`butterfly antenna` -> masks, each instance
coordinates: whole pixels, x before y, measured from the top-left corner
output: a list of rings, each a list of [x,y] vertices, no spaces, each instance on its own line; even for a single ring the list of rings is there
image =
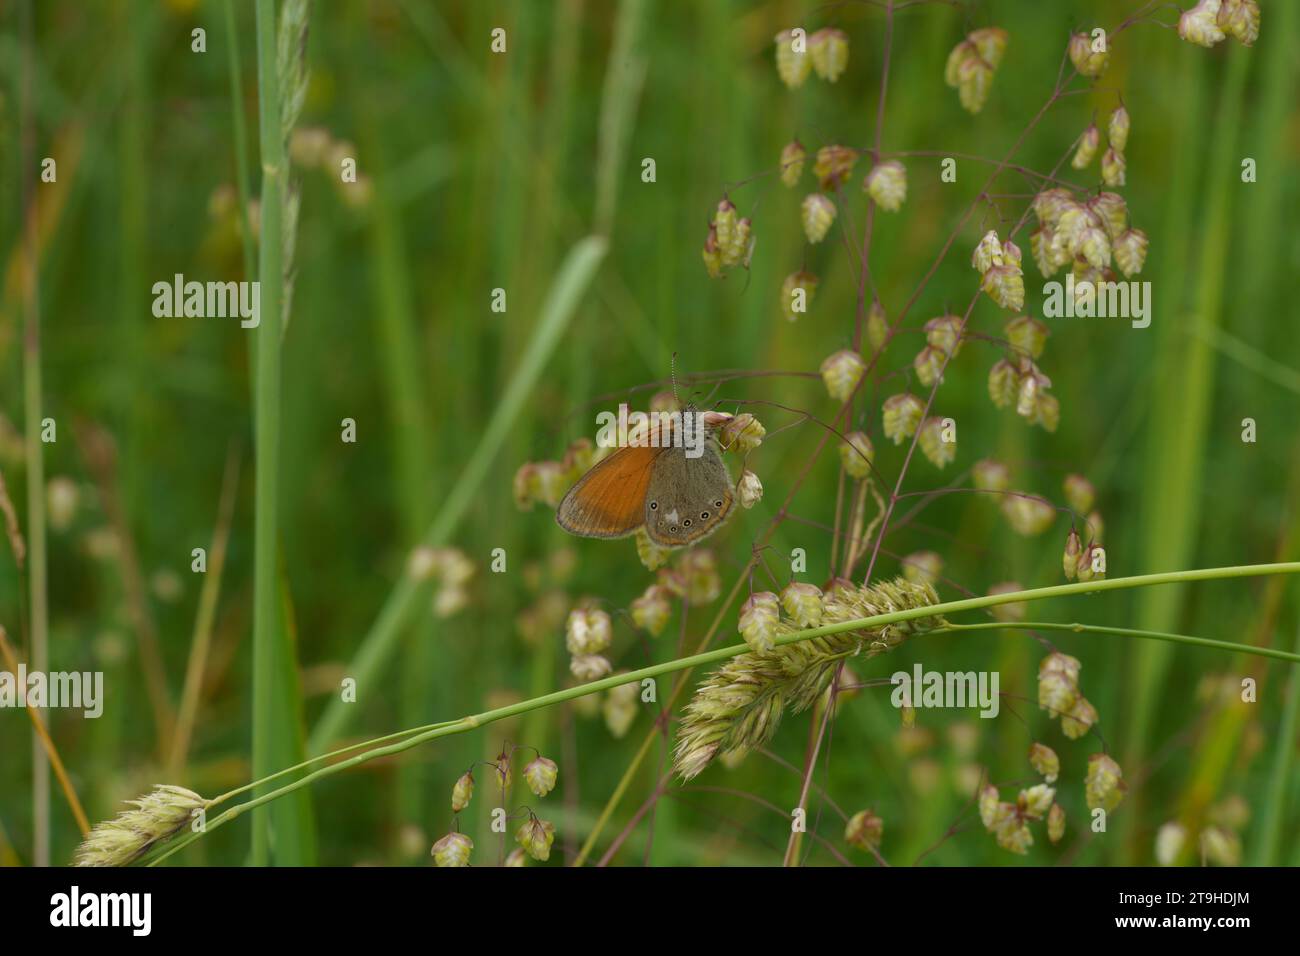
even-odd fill
[[[680,400],[675,372],[675,362],[677,353],[674,351],[670,358],[670,376],[673,388],[674,398],[678,405],[680,405]]]

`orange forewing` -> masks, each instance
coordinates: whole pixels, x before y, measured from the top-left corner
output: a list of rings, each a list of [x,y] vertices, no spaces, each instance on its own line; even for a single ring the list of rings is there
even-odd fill
[[[655,460],[666,449],[651,447],[629,446],[617,450],[591,468],[567,493],[557,508],[556,518],[561,527],[575,535],[604,538],[624,537],[645,523],[645,498]]]

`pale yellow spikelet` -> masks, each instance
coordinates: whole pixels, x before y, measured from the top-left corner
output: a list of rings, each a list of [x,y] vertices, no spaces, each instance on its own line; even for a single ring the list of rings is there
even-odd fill
[[[823,28],[813,33],[808,40],[808,50],[814,69],[821,78],[833,83],[842,75],[847,65],[849,48],[847,35],[844,31],[833,28]]]
[[[1002,246],[996,231],[989,230],[981,239],[973,251],[971,262],[974,269],[982,275],[995,265],[1000,265],[1004,263]]]
[[[1127,789],[1126,785],[1122,778],[1122,771],[1116,760],[1105,754],[1094,754],[1089,757],[1085,781],[1085,793],[1087,805],[1091,809],[1103,808],[1109,813],[1120,803]]]
[[[866,362],[858,352],[848,350],[840,350],[827,357],[820,366],[820,372],[824,383],[831,398],[841,402],[847,401],[854,392],[866,371]]]
[[[1223,0],[1216,22],[1220,29],[1246,46],[1251,46],[1259,36],[1261,12],[1257,0]]]
[[[639,684],[630,682],[610,688],[601,704],[601,712],[607,728],[615,739],[622,739],[634,723],[639,711],[638,703],[640,691]]]
[[[570,670],[574,677],[585,683],[607,676],[612,670],[611,662],[602,655],[594,654],[575,655],[570,658]]]
[[[1103,182],[1108,186],[1115,187],[1123,187],[1126,183],[1126,161],[1122,152],[1112,146],[1103,155],[1101,165]]]
[[[901,564],[904,576],[909,582],[934,585],[939,581],[944,565],[942,557],[936,552],[929,550],[912,552],[901,559]]]
[[[836,217],[836,207],[829,198],[819,193],[812,193],[805,197],[802,206],[802,222],[808,242],[815,244],[821,242],[827,234]]]
[[[1000,359],[990,369],[988,380],[988,390],[992,403],[999,408],[1008,408],[1016,401],[1019,388],[1019,373],[1015,365],[1005,359]]]
[[[954,358],[960,353],[963,334],[963,324],[961,316],[946,314],[927,321],[924,328],[928,345],[941,350],[947,355]]]
[[[743,454],[751,451],[760,446],[766,433],[765,428],[757,418],[750,413],[743,413],[731,417],[722,425],[718,437],[724,449],[734,449]]]
[[[807,37],[802,29],[792,29],[783,31],[775,36],[777,70],[780,78],[786,86],[793,89],[802,85],[812,70],[812,62],[807,50]]]
[[[941,349],[927,344],[913,359],[913,368],[921,384],[927,388],[932,386],[941,380],[941,372],[947,362],[947,354]]]
[[[809,272],[802,270],[787,276],[783,282],[781,293],[782,312],[788,321],[796,321],[798,317],[806,312],[819,285],[819,280],[817,276]]]
[[[475,782],[471,772],[466,772],[454,783],[451,799],[451,808],[453,813],[458,813],[466,808],[472,800]]]
[[[1141,229],[1129,229],[1119,236],[1114,245],[1114,256],[1116,265],[1126,278],[1141,273],[1146,258],[1149,242],[1147,235]]]
[[[1023,310],[1025,298],[1025,290],[1022,271],[1019,266],[1008,265],[994,266],[984,273],[981,288],[1001,307],[1015,311]]]
[[[1097,269],[1105,269],[1110,265],[1112,252],[1109,240],[1104,230],[1097,227],[1091,226],[1082,230],[1079,237],[1079,251],[1082,257],[1093,267]]]
[[[858,159],[857,150],[833,143],[818,150],[813,167],[813,173],[823,190],[833,191],[848,179]]]
[[[1066,500],[1070,507],[1075,511],[1081,514],[1085,514],[1091,511],[1095,503],[1096,495],[1095,488],[1085,477],[1076,473],[1069,473],[1063,481],[1063,488]]]
[[[1060,769],[1059,757],[1053,749],[1039,742],[1034,742],[1031,746],[1029,753],[1029,761],[1032,767],[1050,784],[1057,780]]]
[[[870,477],[872,463],[874,459],[874,448],[868,436],[859,430],[845,436],[845,441],[840,445],[839,452],[843,468],[850,477],[858,480]]]
[[[982,491],[1002,492],[1009,488],[1010,476],[1009,468],[1002,462],[992,459],[983,459],[975,463],[972,470],[972,479],[974,487]]]
[[[1059,425],[1060,417],[1060,404],[1056,396],[1046,392],[1041,392],[1038,397],[1034,415],[1030,420],[1030,424],[1038,424],[1050,433],[1054,433]]]
[[[888,212],[895,212],[899,210],[906,198],[907,190],[907,181],[906,170],[903,164],[895,160],[888,160],[878,164],[869,172],[864,180],[863,187],[877,205]]]
[[[796,714],[808,708],[823,695],[841,659],[848,655],[874,656],[893,648],[912,634],[939,626],[942,620],[932,615],[875,627],[836,633],[780,645],[765,653],[747,652],[727,660],[698,686],[679,728],[673,768],[685,780],[697,775],[717,757],[748,752],[769,742],[786,710]],[[939,602],[933,587],[900,579],[860,588],[838,588],[823,597],[822,625],[929,606]],[[797,634],[800,630],[792,620],[782,618],[776,626],[778,634]]]
[[[1099,49],[1106,41],[1100,37],[1096,40],[1088,33],[1076,33],[1071,36],[1068,47],[1069,58],[1077,71],[1085,77],[1095,78],[1105,71],[1109,61],[1109,49]]]
[[[1126,149],[1131,122],[1128,112],[1124,106],[1120,104],[1111,114],[1108,121],[1107,136],[1109,146],[1122,153]]]
[[[771,592],[765,591],[752,594],[741,607],[738,620],[738,630],[747,644],[755,651],[760,653],[772,650],[780,618],[780,607],[777,595]]]
[[[793,140],[784,147],[781,154],[779,163],[781,180],[788,187],[796,186],[803,173],[806,159],[806,150],[798,140]]]
[[[1202,0],[1180,16],[1177,29],[1180,37],[1188,42],[1208,48],[1212,47],[1227,37],[1219,25],[1218,20],[1221,9],[1221,0]]]
[[[611,620],[607,612],[593,607],[579,606],[569,613],[566,624],[566,649],[573,655],[601,653],[609,647],[612,640],[612,627]]]
[[[518,828],[516,835],[516,840],[529,856],[538,861],[546,861],[549,857],[555,834],[555,828],[552,823],[539,819],[533,815]]]
[[[198,794],[179,786],[157,785],[147,795],[128,801],[130,807],[109,820],[96,824],[75,851],[74,866],[126,866],[140,858],[153,847],[169,839],[194,821],[197,812],[205,810],[210,803]]]
[[[457,832],[453,832],[446,835],[436,842],[431,849],[431,853],[437,866],[450,868],[459,867],[467,867],[473,846],[473,841],[468,835]]]
[[[889,332],[889,326],[885,310],[878,301],[873,301],[868,311],[866,325],[867,339],[873,353],[877,352],[888,342]]]
[[[1085,735],[1088,731],[1098,720],[1098,714],[1094,706],[1083,697],[1079,697],[1074,703],[1067,714],[1061,716],[1061,728],[1064,735],[1070,739],[1078,739]]]
[[[671,550],[657,545],[651,540],[642,526],[635,533],[635,544],[638,556],[644,567],[651,571],[657,570],[665,565],[671,556]]]
[[[1038,688],[1037,695],[1040,708],[1048,711],[1050,717],[1054,718],[1069,713],[1081,696],[1079,691],[1078,682],[1081,665],[1077,659],[1059,652],[1054,652],[1041,661],[1038,674]]]
[[[1081,136],[1074,156],[1071,162],[1072,169],[1081,170],[1090,165],[1100,145],[1100,131],[1095,124],[1090,124]]]
[[[926,458],[937,467],[942,469],[955,460],[957,447],[955,433],[948,420],[932,416],[921,425],[917,443]]]
[[[914,434],[919,426],[925,411],[925,404],[916,396],[909,393],[902,393],[888,397],[883,404],[883,414],[882,418],[884,435],[897,445]]]
[[[637,598],[631,602],[631,613],[634,623],[647,631],[653,636],[658,636],[663,630],[671,614],[671,592],[660,584],[652,584]]]
[[[1032,537],[1044,533],[1054,522],[1056,513],[1050,504],[1040,498],[1028,495],[1022,492],[1011,492],[1003,497],[1001,507],[1002,512],[1012,529],[1021,536]]]
[[[1159,866],[1172,866],[1180,855],[1187,838],[1187,828],[1177,821],[1169,821],[1162,825],[1157,831],[1155,843],[1155,857]]]
[[[792,582],[781,592],[781,604],[785,613],[796,628],[811,628],[821,625],[824,609],[824,597],[820,589],[811,583],[803,582]]]
[[[539,797],[544,797],[554,789],[558,776],[558,768],[555,762],[540,755],[524,767],[523,774],[526,784],[533,793]]]
[[[1123,233],[1128,227],[1128,211],[1126,201],[1118,193],[1103,191],[1087,202],[1087,207],[1101,218],[1102,224],[1108,236],[1113,240]]]
[[[1013,349],[1034,359],[1039,358],[1044,350],[1049,333],[1047,325],[1032,317],[1027,315],[1010,319],[1004,327],[1004,334]]]
[[[1054,845],[1064,837],[1066,821],[1065,810],[1057,803],[1053,803],[1047,817],[1047,831],[1049,839]]]

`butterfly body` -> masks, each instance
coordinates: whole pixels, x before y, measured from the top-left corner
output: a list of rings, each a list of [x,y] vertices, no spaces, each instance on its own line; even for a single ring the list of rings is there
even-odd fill
[[[624,446],[592,467],[567,493],[556,510],[556,520],[567,532],[584,537],[613,538],[628,536],[643,526],[652,543],[669,549],[691,545],[716,530],[730,514],[734,501],[731,482],[715,438],[703,434],[694,448],[682,442],[672,443],[670,431],[664,430],[658,448],[640,444]],[[690,408],[682,415],[695,417],[696,427],[703,428],[698,412]]]

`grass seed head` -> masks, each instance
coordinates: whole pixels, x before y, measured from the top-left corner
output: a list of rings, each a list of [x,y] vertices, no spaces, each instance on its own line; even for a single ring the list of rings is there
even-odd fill
[[[833,28],[823,28],[813,33],[808,40],[808,52],[811,58],[813,68],[821,78],[833,83],[842,75],[847,65],[849,46],[848,36],[844,31]]]
[[[839,451],[842,466],[849,477],[859,480],[867,478],[871,475],[871,466],[874,459],[874,449],[869,437],[864,432],[857,431],[847,434],[845,442],[841,443]]]
[[[437,867],[467,867],[473,846],[473,841],[468,835],[457,832],[453,832],[446,835],[433,844],[431,852]]]
[[[1251,46],[1259,36],[1261,12],[1257,0],[1223,0],[1216,22],[1220,29],[1246,46]]]
[[[466,772],[454,783],[451,800],[451,808],[453,813],[458,813],[469,805],[473,795],[475,782],[471,772]]]
[[[74,866],[125,866],[137,860],[153,847],[171,838],[192,821],[196,811],[205,809],[210,803],[198,794],[179,786],[157,785],[150,793],[128,802],[130,807],[109,820],[96,824],[75,851]]]
[[[1059,757],[1053,749],[1039,742],[1034,742],[1029,751],[1029,761],[1032,767],[1050,784],[1057,780],[1060,769]]]
[[[804,198],[801,209],[804,231],[809,242],[815,244],[821,242],[827,234],[836,217],[836,207],[830,199],[821,193],[812,193]]]
[[[909,393],[901,393],[889,397],[884,402],[882,408],[882,423],[884,435],[898,445],[915,433],[924,414],[925,405],[918,397]]]
[[[1179,36],[1188,42],[1208,48],[1212,47],[1226,38],[1226,33],[1219,27],[1218,19],[1221,12],[1221,0],[1201,0],[1195,6],[1181,14],[1177,27]]]
[[[834,353],[826,358],[820,366],[820,372],[830,397],[841,402],[847,401],[856,389],[866,371],[866,361],[855,351],[845,349]]]
[[[788,187],[792,188],[797,185],[802,175],[806,159],[806,151],[802,144],[796,139],[787,144],[782,150],[780,159],[781,181]]]
[[[538,797],[544,797],[554,789],[558,775],[558,768],[555,762],[543,756],[539,755],[525,766],[523,774],[526,783],[530,790]]]
[[[870,810],[863,810],[857,812],[851,817],[846,825],[844,836],[845,842],[850,846],[865,852],[871,852],[879,848],[883,835],[883,820]]]
[[[698,686],[679,728],[673,764],[676,771],[685,781],[697,775],[718,756],[748,753],[770,740],[786,710],[797,713],[809,708],[826,690],[841,659],[850,655],[874,656],[896,647],[910,635],[939,626],[939,617],[928,617],[817,637],[777,646],[768,651],[743,653],[726,661]],[[932,585],[911,583],[901,578],[867,587],[834,589],[833,597],[823,596],[821,624],[831,624],[939,603]],[[790,617],[782,617],[774,626],[775,636],[797,634],[802,628]],[[770,624],[770,598],[765,598],[768,618]]]
[[[1100,131],[1095,124],[1090,124],[1081,136],[1074,156],[1071,162],[1072,169],[1081,170],[1089,166],[1093,160],[1100,145]]]
[[[774,37],[776,48],[776,63],[779,77],[786,86],[793,89],[802,85],[807,78],[812,68],[812,62],[806,48],[806,41],[802,29],[798,34],[792,29],[780,32]]]

